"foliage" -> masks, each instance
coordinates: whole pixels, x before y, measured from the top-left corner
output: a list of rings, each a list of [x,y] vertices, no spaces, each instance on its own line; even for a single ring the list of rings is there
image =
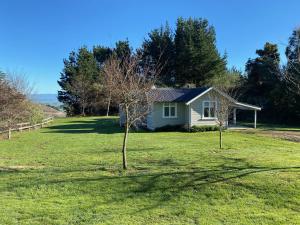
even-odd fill
[[[249,59],[246,65],[246,70],[248,78],[248,82],[249,90],[253,93],[249,93],[255,98],[258,96],[264,96],[268,94],[274,87],[278,81],[278,75],[280,72],[279,63],[280,61],[279,56],[278,49],[276,44],[272,44],[267,42],[263,48],[256,51],[258,57],[254,59]],[[259,100],[262,104],[267,100],[263,99]]]
[[[247,80],[245,86],[244,101],[248,102],[248,103],[261,106],[264,110],[260,113],[262,118],[267,118],[270,120],[275,119],[279,119],[277,113],[276,115],[272,112],[280,110],[284,104],[281,100],[285,98],[284,91],[283,93],[284,87],[282,81],[281,75],[280,64],[280,58],[277,45],[267,42],[264,46],[264,48],[256,50],[258,56],[254,59],[249,59],[246,65]]]
[[[58,99],[62,102],[68,115],[86,115],[97,114],[105,110],[108,116],[111,107],[117,109],[117,99],[112,98],[110,81],[104,77],[103,70],[106,60],[112,56],[122,61],[122,62],[133,55],[137,55],[141,58],[140,63],[140,67],[149,66],[155,67],[158,63],[162,67],[160,75],[156,80],[156,85],[161,86],[173,86],[178,87],[188,85],[196,86],[207,85],[215,85],[217,80],[226,75],[226,56],[221,57],[217,49],[216,44],[215,29],[204,19],[188,19],[178,18],[176,28],[174,34],[168,24],[157,29],[152,30],[144,41],[141,47],[135,51],[131,48],[128,40],[116,42],[115,47],[111,48],[100,45],[94,46],[91,52],[85,47],[80,48],[77,52],[71,52],[68,59],[64,60],[64,68],[61,74],[61,78],[58,82],[61,88]]]
[[[188,19],[178,18],[175,33],[172,32],[168,24],[157,29],[152,30],[144,41],[140,50],[143,56],[143,61],[150,61],[156,63],[161,63],[164,67],[157,84],[159,86],[183,86],[188,85],[192,86],[215,85],[214,81],[225,75],[226,69],[226,56],[221,57],[216,46],[216,37],[214,27],[210,25],[206,19]]]
[[[195,125],[190,128],[190,132],[204,132],[213,131],[217,131],[219,130],[218,126],[197,126]]]
[[[0,81],[0,128],[4,129],[11,128],[18,122],[22,122],[26,117],[27,113],[27,103],[26,96],[19,91],[10,81],[5,78],[1,80]]]
[[[86,113],[91,114],[93,113],[93,104],[97,99],[98,92],[100,91],[100,84],[101,79],[99,70],[96,59],[94,57],[93,53],[89,51],[86,47],[83,47],[78,50],[78,53],[72,52],[70,53],[69,58],[64,60],[64,67],[60,80],[58,83],[62,90],[58,92],[58,98],[64,105],[66,112],[70,115],[78,114],[85,115]]]
[[[116,46],[113,51],[113,52],[116,56],[118,59],[122,60],[127,58],[131,56],[132,52],[132,50],[129,44],[129,41],[127,40],[125,41],[120,41],[116,42]]]
[[[300,124],[300,95],[298,91],[300,84],[298,65],[300,65],[299,60],[299,48],[300,44],[299,39],[299,32],[295,30],[289,40],[289,43],[286,49],[287,64],[281,68],[280,63],[280,57],[277,45],[267,42],[264,46],[264,48],[256,51],[258,56],[254,59],[249,59],[246,65],[246,72],[247,78],[245,83],[244,81],[244,90],[243,101],[253,104],[261,106],[263,109],[260,115],[260,120],[279,123],[279,122]]]
[[[299,53],[300,45],[299,30],[295,29],[290,38],[286,49],[287,65],[280,66],[280,57],[277,45],[266,41],[262,49],[256,50],[257,57],[248,60],[245,69],[245,74],[235,68],[226,68],[227,60],[227,54],[221,55],[216,47],[216,33],[214,28],[206,19],[196,18],[186,19],[179,17],[173,30],[168,24],[152,30],[144,40],[140,48],[134,50],[130,45],[128,40],[116,42],[114,48],[101,45],[94,46],[92,52],[83,47],[76,52],[70,52],[69,59],[64,60],[64,67],[59,83],[62,89],[59,93],[59,100],[63,103],[68,115],[91,114],[117,113],[118,109],[117,99],[112,98],[110,80],[104,77],[103,68],[107,59],[113,56],[122,61],[133,55],[141,57],[140,66],[161,64],[162,68],[161,75],[157,77],[155,85],[177,87],[214,86],[218,88],[226,86],[231,91],[238,93],[236,97],[242,95],[241,101],[260,106],[264,109],[259,115],[259,120],[274,122],[300,122],[300,70]],[[83,64],[78,64],[79,55]],[[247,119],[241,115],[241,119]]]
[[[197,133],[168,132],[134,133],[129,141],[128,153],[131,163],[130,169],[123,173],[119,160],[118,146],[124,135],[118,125],[117,118],[95,117],[77,118],[58,119],[49,127],[30,132],[16,133],[11,142],[0,141],[1,156],[0,165],[1,170],[0,189],[0,224],[121,224],[154,224],[267,224],[299,224],[300,181],[299,176],[300,144],[255,134],[229,131],[225,133],[227,140],[224,144],[224,149],[219,150],[215,132]]]
[[[157,132],[164,132],[179,131],[187,131],[185,127],[182,125],[164,125],[166,126],[159,127],[154,130]]]
[[[242,91],[241,89],[245,84],[245,78],[240,70],[239,70],[234,67],[233,67],[229,69],[226,69],[225,73],[221,76],[217,76],[212,79],[211,82],[212,85],[220,90],[225,89],[238,92],[238,91],[241,92]]]
[[[300,95],[300,28],[293,31],[292,35],[289,39],[289,43],[286,49],[286,56],[288,60],[286,71],[287,72],[288,80],[291,84],[292,88],[294,88],[294,90],[293,91]]]
[[[192,84],[196,86],[203,86],[211,84],[211,80],[216,77],[222,76],[226,70],[226,56],[221,57],[216,46],[216,38],[214,26],[209,25],[208,21],[204,19],[189,19],[185,20],[182,18],[177,19],[177,25],[175,35],[176,66],[176,82],[182,85],[188,84]]]
[[[289,99],[289,114],[293,116],[294,118],[300,122],[300,29],[295,29],[297,30],[294,30],[289,40],[289,43],[286,49],[286,56],[288,61],[284,72],[284,79],[287,89],[286,93],[287,92]]]
[[[105,84],[103,69],[105,61],[113,55],[115,55],[120,59],[131,55],[132,51],[128,41],[118,41],[115,48],[113,49],[99,45],[100,46],[94,46],[92,51],[88,50],[87,47],[80,47],[77,52],[72,51],[69,55],[69,59],[64,59],[64,67],[58,84],[60,85],[61,89],[58,93],[58,100],[64,104],[64,108],[69,116],[76,115],[91,115],[100,113],[106,109],[105,104],[107,104],[107,98],[110,101],[115,99],[111,99],[107,89],[104,88]],[[111,105],[116,108],[115,101]]]
[[[161,86],[175,86],[175,49],[174,36],[168,24],[164,25],[166,26],[162,26],[158,29],[154,29],[148,34],[148,38],[143,41],[142,48],[138,51],[141,51],[143,62],[149,62],[154,65],[159,63],[163,65],[161,73],[157,80],[156,85]]]
[[[93,54],[99,66],[99,67],[103,67],[104,66],[104,62],[112,55],[113,51],[111,48],[102,46],[94,46],[93,49]]]
[[[33,102],[28,102],[27,104],[29,120],[28,118],[27,122],[28,120],[32,125],[37,124],[42,122],[42,121],[45,117],[44,113],[40,105],[32,103]]]
[[[27,122],[31,122],[33,124],[41,121],[44,117],[42,109],[37,105],[31,102],[27,97],[29,94],[30,86],[26,79],[22,76],[17,74],[6,73],[6,76],[0,79],[0,130],[5,130],[15,128],[17,123]],[[10,132],[8,132],[8,137],[10,140]]]
[[[211,126],[207,125],[199,126],[195,125],[190,128],[190,130],[189,130],[183,125],[164,125],[166,126],[159,127],[154,130],[157,132],[188,132],[186,131],[193,132],[202,132],[213,131],[217,131],[218,129],[218,127],[216,126]]]

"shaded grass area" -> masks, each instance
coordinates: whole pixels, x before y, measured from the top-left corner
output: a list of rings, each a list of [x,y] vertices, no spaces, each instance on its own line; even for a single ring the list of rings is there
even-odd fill
[[[121,164],[121,145],[123,135],[116,118],[88,117],[90,118],[70,118],[57,120],[52,126],[35,131],[15,135],[12,141],[0,141],[0,224],[300,224],[300,144],[272,138],[259,136],[254,133],[243,133],[227,131],[224,134],[224,149],[218,150],[218,132],[196,133],[156,132],[131,133],[129,137],[128,154],[129,170],[123,172]]]

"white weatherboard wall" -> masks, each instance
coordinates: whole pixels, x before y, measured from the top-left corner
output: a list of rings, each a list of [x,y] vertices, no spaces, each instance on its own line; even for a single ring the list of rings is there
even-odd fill
[[[186,114],[187,110],[186,112],[187,105],[186,107],[185,103],[176,103],[177,105],[177,117],[175,118],[164,118],[163,115],[163,103],[159,102],[161,103],[154,103],[152,108],[151,115],[147,115],[149,116],[147,117],[151,119],[147,121],[147,127],[150,129],[154,129],[160,127],[162,127],[168,125],[184,125],[188,123],[188,122]]]
[[[191,126],[197,125],[195,126],[212,125],[216,125],[216,120],[214,119],[209,119],[203,118],[203,101],[207,101],[214,100],[210,98],[209,93],[206,94],[200,97],[191,103],[190,102],[191,113],[191,117],[190,122],[191,120]],[[217,96],[223,97],[221,95],[217,94]],[[212,91],[214,91],[213,89]]]

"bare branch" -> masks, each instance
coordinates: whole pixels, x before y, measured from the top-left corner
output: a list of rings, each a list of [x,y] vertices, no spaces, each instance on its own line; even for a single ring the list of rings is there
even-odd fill
[[[151,89],[155,83],[156,78],[159,74],[162,67],[145,64],[141,64],[141,57],[138,55],[133,55],[121,60],[114,56],[107,60],[103,69],[105,76],[105,89],[109,92],[110,98],[112,98],[119,104],[120,110],[123,116],[120,119],[124,118],[124,126],[125,128],[123,146],[123,168],[127,169],[126,154],[126,149],[128,133],[131,127],[138,127],[143,123],[145,118],[151,109],[152,101],[155,99],[148,97]]]

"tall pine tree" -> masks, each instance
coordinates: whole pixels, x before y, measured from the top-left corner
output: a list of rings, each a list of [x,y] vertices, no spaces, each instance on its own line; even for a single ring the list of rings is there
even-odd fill
[[[282,94],[283,85],[281,77],[280,62],[280,57],[277,45],[267,42],[264,46],[264,48],[256,50],[256,54],[259,56],[254,59],[249,59],[246,64],[246,68],[247,80],[246,86],[245,101],[254,104],[262,106],[264,110],[262,111],[261,116],[266,120],[272,120],[279,119],[279,116],[273,117],[274,110],[281,111],[282,105],[285,105],[281,102],[284,98],[283,92]]]
[[[295,29],[297,30],[294,30],[290,38],[289,37],[289,42],[287,47],[286,50],[287,64],[285,73],[287,78],[286,83],[287,88],[288,86],[288,108],[291,113],[292,117],[290,118],[292,118],[300,124],[300,29]]]
[[[78,53],[72,52],[70,53],[69,58],[64,60],[64,68],[61,74],[61,77],[58,83],[62,89],[58,93],[58,97],[59,101],[63,103],[65,109],[69,115],[73,115],[80,114],[85,115],[86,113],[91,114],[93,113],[93,104],[99,90],[99,85],[96,84],[101,83],[101,79],[97,62],[94,57],[92,52],[89,51],[85,46],[79,49]]]
[[[177,19],[177,27],[175,35],[176,66],[175,64],[176,74],[176,81],[179,85],[192,84],[196,86],[213,85],[212,80],[217,80],[213,78],[224,76],[226,72],[226,58],[220,56],[216,46],[216,40],[214,27],[209,25],[207,20],[203,19],[189,19],[185,20],[182,18]]]
[[[158,78],[157,85],[160,86],[175,86],[175,53],[174,36],[168,24],[164,25],[166,26],[162,26],[158,29],[155,29],[150,32],[147,39],[145,39],[140,50],[142,55],[143,60],[154,65],[158,65],[156,64],[162,65],[162,70]]]

